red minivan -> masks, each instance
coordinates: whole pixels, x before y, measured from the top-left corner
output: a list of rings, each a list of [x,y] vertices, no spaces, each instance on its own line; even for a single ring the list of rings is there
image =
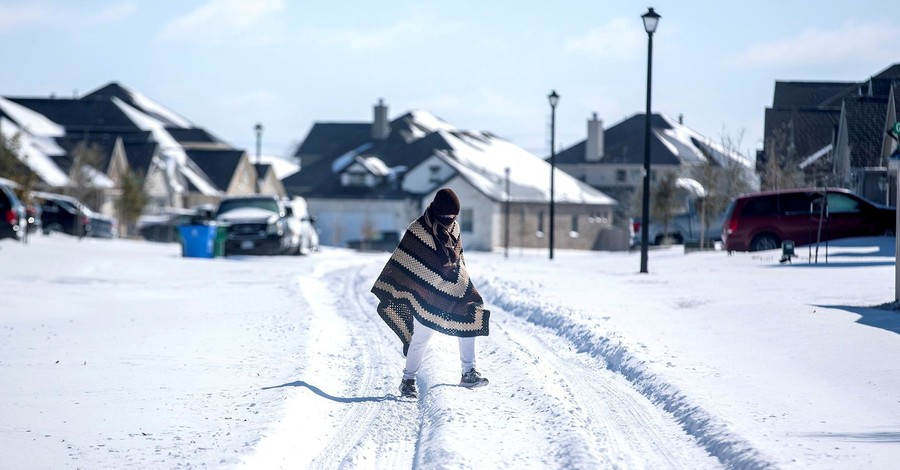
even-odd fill
[[[756,193],[739,196],[732,201],[726,212],[722,238],[725,251],[760,251],[780,248],[782,240],[792,240],[797,246],[841,238],[867,236],[894,235],[896,220],[895,209],[869,201],[845,189],[837,188],[804,188]]]

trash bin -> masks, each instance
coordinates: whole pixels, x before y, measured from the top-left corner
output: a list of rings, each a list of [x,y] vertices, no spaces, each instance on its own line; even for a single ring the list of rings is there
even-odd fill
[[[229,226],[229,224],[216,224],[216,233],[214,243],[214,257],[226,257],[225,248]]]
[[[182,255],[185,257],[210,258],[214,258],[214,242],[217,230],[215,225],[178,225],[179,231],[181,236],[182,246]]]

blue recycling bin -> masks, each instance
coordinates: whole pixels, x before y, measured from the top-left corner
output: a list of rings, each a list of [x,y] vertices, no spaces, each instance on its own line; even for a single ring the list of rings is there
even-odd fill
[[[182,244],[182,253],[183,257],[207,258],[214,258],[214,242],[216,237],[217,229],[216,225],[180,225],[178,226]]]

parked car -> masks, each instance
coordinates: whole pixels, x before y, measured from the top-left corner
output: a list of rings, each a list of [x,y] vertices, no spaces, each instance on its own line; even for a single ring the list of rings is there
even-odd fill
[[[149,241],[168,243],[173,242],[179,242],[181,241],[178,225],[183,225],[192,224],[198,216],[197,210],[186,210],[172,209],[163,214],[148,216],[142,216],[139,220],[137,226],[139,232],[143,238]]]
[[[25,206],[26,212],[27,233],[31,234],[41,229],[41,216],[42,212],[39,204],[33,202]]]
[[[293,254],[302,255],[306,255],[319,249],[319,237],[314,225],[315,221],[315,217],[309,214],[308,207],[305,199],[301,197],[295,197],[291,199],[284,200],[287,213],[288,225],[292,235],[292,239],[291,243],[293,250]]]
[[[895,208],[877,204],[847,190],[838,188],[808,188],[756,193],[740,196],[732,201],[726,212],[722,235],[725,251],[759,251],[779,248],[783,240],[792,240],[796,246],[849,237],[888,235],[894,234],[896,215]]]
[[[227,236],[224,247],[225,255],[242,254],[274,255],[297,253],[297,247],[284,200],[276,195],[229,196],[221,201],[215,215],[215,221],[228,225]]]
[[[13,190],[12,185],[4,180],[0,182],[0,239],[9,238],[17,240],[22,240],[25,235],[25,230],[27,225],[26,212],[25,206],[21,203]]]
[[[53,193],[41,192],[33,192],[32,197],[39,202],[41,213],[41,222],[43,233],[60,232],[75,236],[88,236],[100,238],[114,238],[117,233],[117,224],[116,220],[102,215],[94,211],[77,199],[72,197]]]

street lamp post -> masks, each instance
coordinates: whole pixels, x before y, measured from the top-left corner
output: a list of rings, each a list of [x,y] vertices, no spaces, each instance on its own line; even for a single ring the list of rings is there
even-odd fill
[[[510,199],[511,201],[510,192],[510,168],[506,166],[505,171],[505,205],[504,209],[505,215],[504,250],[504,257],[508,258],[509,245],[510,241]]]
[[[648,273],[648,248],[649,226],[650,179],[650,141],[651,105],[652,59],[652,53],[653,35],[657,27],[660,16],[651,7],[642,17],[645,29],[648,35],[647,78],[644,147],[644,164],[641,231],[641,258],[640,273]]]
[[[549,226],[549,258],[551,261],[554,257],[555,213],[555,192],[554,187],[555,165],[555,156],[556,152],[555,141],[555,110],[559,100],[559,96],[554,89],[548,97],[549,103],[551,107],[551,152],[550,195]]]
[[[254,128],[256,135],[256,162],[257,164],[261,163],[261,142],[263,127],[261,123],[257,123]]]
[[[257,123],[254,127],[256,134],[256,163],[257,165],[261,163],[261,142],[263,127],[261,123]],[[259,175],[257,175],[255,186],[256,193],[260,193]]]

